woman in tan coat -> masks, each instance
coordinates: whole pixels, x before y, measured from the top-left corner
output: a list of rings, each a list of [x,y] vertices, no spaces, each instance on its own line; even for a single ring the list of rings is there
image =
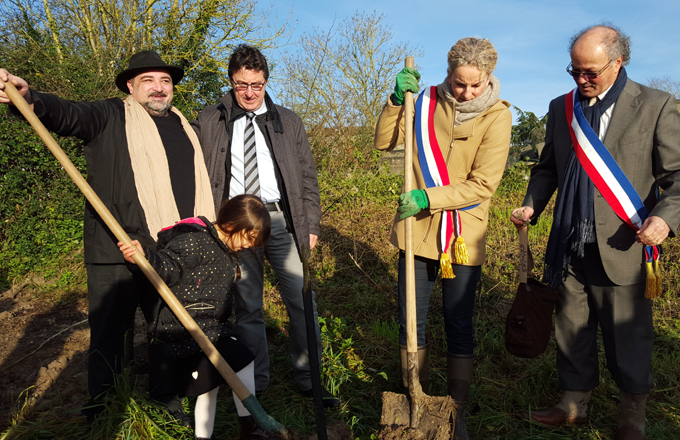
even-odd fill
[[[405,272],[403,219],[414,215],[413,242],[415,257],[419,360],[421,382],[427,390],[427,345],[425,330],[430,294],[438,272],[442,269],[443,308],[447,343],[447,373],[448,391],[459,406],[454,436],[460,440],[469,440],[463,416],[469,395],[473,361],[473,337],[472,318],[475,293],[485,257],[489,202],[501,179],[509,150],[512,118],[508,102],[499,99],[500,83],[493,74],[498,55],[488,39],[462,38],[448,52],[448,73],[446,79],[436,87],[427,88],[416,100],[413,163],[416,189],[400,196],[400,204],[391,235],[391,242],[401,250],[399,260],[399,298],[400,342],[402,349],[402,370],[406,373]],[[375,145],[378,150],[390,150],[404,142],[404,91],[418,92],[418,72],[406,67],[397,77],[395,91],[390,97],[382,112],[376,128]]]

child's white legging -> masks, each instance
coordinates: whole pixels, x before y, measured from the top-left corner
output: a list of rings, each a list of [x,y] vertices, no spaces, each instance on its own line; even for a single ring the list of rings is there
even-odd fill
[[[195,436],[199,438],[204,438],[208,439],[212,436],[214,425],[218,391],[219,391],[219,386],[212,390],[197,397],[195,408]],[[235,374],[243,383],[253,396],[255,393],[254,367],[254,362],[252,362]],[[251,415],[232,391],[234,401],[239,417]]]

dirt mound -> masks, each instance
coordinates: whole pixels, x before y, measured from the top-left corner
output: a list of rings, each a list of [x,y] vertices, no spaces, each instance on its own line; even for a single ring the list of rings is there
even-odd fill
[[[381,422],[381,430],[378,436],[378,440],[449,440],[453,431],[452,422],[455,418],[455,403],[449,396],[439,397],[423,395],[419,403],[418,428],[409,428],[411,410],[409,401],[406,395],[389,392],[383,392],[383,408]]]

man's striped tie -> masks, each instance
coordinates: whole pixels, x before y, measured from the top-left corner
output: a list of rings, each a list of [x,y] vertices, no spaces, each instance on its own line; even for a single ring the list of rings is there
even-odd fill
[[[246,117],[247,119],[244,134],[244,176],[245,194],[251,194],[259,196],[260,192],[259,175],[257,165],[256,148],[255,135],[253,121],[255,114],[251,112],[246,112]]]

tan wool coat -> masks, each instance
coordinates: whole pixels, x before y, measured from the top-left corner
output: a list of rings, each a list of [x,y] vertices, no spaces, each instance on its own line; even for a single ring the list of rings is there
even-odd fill
[[[426,190],[430,207],[414,216],[413,239],[415,255],[431,259],[439,259],[441,251],[439,240],[442,211],[458,209],[480,204],[474,208],[461,212],[462,234],[468,249],[470,266],[483,265],[486,255],[486,233],[490,200],[501,180],[509,150],[511,133],[512,117],[507,101],[500,100],[476,117],[454,128],[455,103],[444,100],[442,85],[437,88],[437,102],[435,110],[435,133],[447,165],[451,184],[443,187],[426,188],[419,164],[415,135],[413,145],[414,188]],[[379,150],[389,151],[404,142],[404,115],[403,106],[396,106],[388,99],[376,126],[375,147]],[[405,249],[404,228],[397,212],[391,235],[391,242],[400,249]],[[450,256],[453,247],[449,246]]]

